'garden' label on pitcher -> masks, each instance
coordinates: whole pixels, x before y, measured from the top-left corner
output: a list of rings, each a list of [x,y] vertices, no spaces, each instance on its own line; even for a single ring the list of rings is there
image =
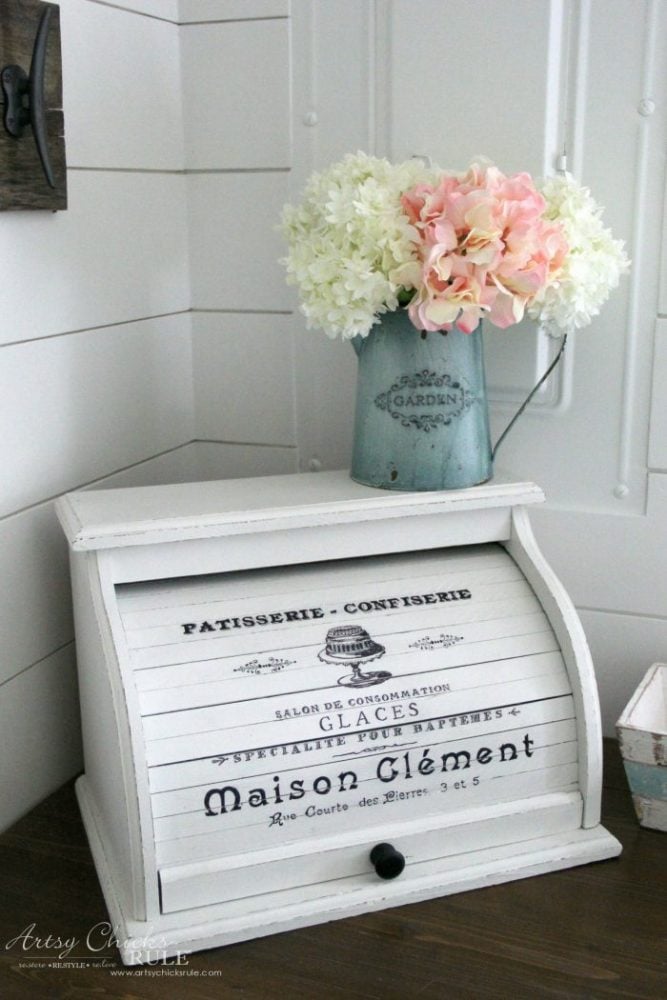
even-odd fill
[[[449,373],[438,374],[431,371],[426,370],[410,375],[401,375],[387,391],[379,394],[374,401],[378,408],[385,411],[406,427],[413,427],[427,432],[439,425],[447,425],[462,415],[475,402],[475,397],[463,378],[453,376]]]

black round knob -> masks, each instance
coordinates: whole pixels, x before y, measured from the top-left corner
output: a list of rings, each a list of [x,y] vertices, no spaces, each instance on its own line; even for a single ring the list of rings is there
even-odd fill
[[[405,865],[405,858],[398,850],[391,845],[386,843],[382,843],[375,846],[370,853],[370,860],[374,867],[377,875],[383,879],[392,879],[398,877],[404,869]]]

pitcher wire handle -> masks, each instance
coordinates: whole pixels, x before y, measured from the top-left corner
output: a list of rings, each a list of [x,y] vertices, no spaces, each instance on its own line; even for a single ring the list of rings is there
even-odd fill
[[[567,333],[564,333],[560,347],[555,357],[547,369],[541,377],[503,431],[497,441],[492,451],[491,456],[492,461],[494,461],[497,451],[505,438],[537,392],[551,374],[558,364],[563,354],[567,340]]]

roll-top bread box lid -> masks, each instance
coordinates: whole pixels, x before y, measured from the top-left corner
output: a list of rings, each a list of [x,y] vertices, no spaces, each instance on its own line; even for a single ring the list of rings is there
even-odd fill
[[[463,492],[392,495],[354,484],[342,472],[73,494],[60,501],[59,515],[70,538],[86,770],[76,785],[82,813],[123,959],[132,963],[218,945],[614,856],[621,847],[599,824],[601,740],[597,697],[588,649],[573,606],[534,543],[525,507],[543,498],[536,486],[499,481]]]

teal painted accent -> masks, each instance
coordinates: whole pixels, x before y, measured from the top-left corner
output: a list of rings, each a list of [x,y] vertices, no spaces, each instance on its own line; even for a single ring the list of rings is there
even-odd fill
[[[356,337],[352,342],[358,357],[358,370],[354,444],[351,475],[354,480],[371,486],[399,490],[443,490],[469,487],[487,481],[493,473],[484,370],[481,325],[470,335],[455,329],[446,334],[435,332],[424,334],[414,328],[405,310],[385,314],[366,338]]]
[[[667,801],[667,767],[644,764],[625,761],[624,765],[631,792],[635,795]]]

